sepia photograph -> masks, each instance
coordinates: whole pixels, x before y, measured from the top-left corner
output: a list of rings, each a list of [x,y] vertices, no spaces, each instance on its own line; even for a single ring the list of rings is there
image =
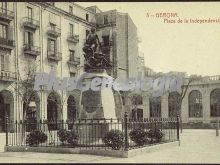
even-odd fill
[[[219,133],[220,121],[220,2],[114,2],[52,1],[48,2],[28,1],[21,2],[11,1],[1,1],[0,6],[0,163],[109,163],[184,164],[220,164],[220,138]]]

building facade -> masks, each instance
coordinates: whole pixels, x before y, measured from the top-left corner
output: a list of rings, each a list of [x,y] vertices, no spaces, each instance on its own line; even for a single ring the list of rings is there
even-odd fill
[[[39,72],[47,72],[54,71],[58,78],[78,76],[84,72],[84,58],[82,49],[84,45],[86,38],[92,27],[96,28],[102,46],[105,47],[105,53],[106,57],[113,66],[106,71],[113,77],[122,77],[126,78],[135,75],[136,63],[133,59],[137,59],[138,54],[137,35],[137,29],[128,14],[119,13],[115,10],[103,12],[95,6],[86,8],[72,2],[0,2],[0,59],[1,63],[0,96],[0,132],[4,132],[5,116],[9,116],[9,120],[36,119],[54,120],[65,119],[75,119],[83,116],[80,110],[82,107],[80,103],[80,91],[67,92],[63,91],[55,91],[49,92],[42,89],[33,93],[28,91],[28,87],[25,83],[32,73]],[[33,95],[27,102],[27,95]],[[26,90],[28,94],[24,93]]]
[[[144,61],[143,57],[139,57],[138,44],[137,29],[130,16],[126,13],[121,13],[116,10],[107,11],[103,12],[96,6],[85,8],[73,2],[0,2],[0,107],[0,132],[4,132],[6,116],[11,120],[23,120],[42,119],[47,120],[72,119],[83,118],[87,116],[82,108],[80,97],[80,91],[75,90],[70,92],[60,91],[47,91],[42,88],[40,91],[32,92],[29,91],[27,80],[34,72],[47,72],[54,71],[59,78],[68,77],[72,77],[80,75],[84,72],[84,58],[82,49],[84,45],[86,38],[91,28],[95,28],[101,42],[107,60],[111,63],[112,67],[107,70],[108,74],[113,77],[128,78],[137,76],[137,72],[141,72],[142,76],[152,76],[156,74],[152,69],[144,67]],[[220,115],[220,80],[218,75],[214,77],[205,77],[203,81],[195,82],[190,85],[182,102],[181,115],[183,122],[200,121],[206,121],[215,120],[216,116]],[[175,98],[179,97],[177,93],[163,95],[159,98],[151,98],[147,93],[143,93],[136,109],[132,109],[129,93],[115,94],[115,100],[118,116],[122,117],[125,110],[129,113],[130,117],[138,118],[171,117],[175,116],[177,107]],[[157,76],[163,75],[159,72]]]
[[[206,76],[193,81],[188,85],[188,78],[185,78],[184,85],[184,90],[182,90],[186,92],[182,100],[181,106],[182,107],[178,108],[179,103],[177,99],[181,97],[181,94],[176,92],[166,92],[161,96],[156,98],[151,96],[150,92],[142,92],[139,99],[137,107],[136,106],[135,110],[131,100],[133,94],[128,95],[128,98],[126,108],[131,118],[137,119],[148,118],[161,118],[176,117],[178,114],[181,118],[183,123],[208,123],[215,122],[220,115],[220,76]],[[156,78],[159,75],[155,74]],[[160,76],[159,77],[164,75],[159,74]]]

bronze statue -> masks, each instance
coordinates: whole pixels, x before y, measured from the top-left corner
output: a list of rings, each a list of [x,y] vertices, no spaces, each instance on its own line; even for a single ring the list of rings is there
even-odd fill
[[[96,29],[92,28],[90,34],[89,33],[86,39],[86,42],[83,48],[85,60],[85,71],[88,71],[92,69],[106,69],[112,66],[110,64],[106,57],[105,57],[106,55],[102,53],[101,46],[98,36],[95,32],[95,30]]]

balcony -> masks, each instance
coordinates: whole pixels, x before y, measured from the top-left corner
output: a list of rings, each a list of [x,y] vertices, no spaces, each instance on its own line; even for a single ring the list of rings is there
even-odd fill
[[[23,48],[24,54],[26,54],[31,55],[35,57],[39,55],[40,55],[40,47],[34,46],[27,44],[25,44]]]
[[[8,82],[12,82],[16,80],[16,73],[15,72],[5,71],[0,71],[0,80],[3,81]]]
[[[116,26],[116,22],[115,21],[111,21],[111,22],[100,23],[96,23],[96,25],[98,28],[102,28],[107,27]]]
[[[13,40],[11,40],[7,38],[1,38],[0,36],[0,47],[2,47],[4,49],[10,50],[14,49],[15,45],[15,41]]]
[[[52,51],[48,50],[47,55],[48,60],[57,61],[57,62],[61,60],[62,58],[62,54],[59,52]]]
[[[67,63],[70,65],[74,65],[75,66],[80,64],[80,58],[78,57],[74,57],[74,59],[68,61]]]
[[[74,43],[78,43],[79,41],[79,35],[69,34],[67,40],[70,42]]]
[[[26,17],[24,18],[23,19],[23,24],[24,28],[27,28],[35,31],[35,30],[39,28],[40,24],[41,23],[37,20],[35,20],[31,18]]]
[[[61,33],[61,29],[53,26],[48,26],[48,29],[47,34],[52,37],[56,37],[54,38],[60,37]]]
[[[8,10],[3,8],[0,8],[0,20],[8,23],[14,19],[14,12]]]

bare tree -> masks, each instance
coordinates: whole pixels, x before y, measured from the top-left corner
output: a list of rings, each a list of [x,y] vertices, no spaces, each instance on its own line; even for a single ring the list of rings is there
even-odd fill
[[[202,79],[202,77],[197,75],[192,75],[188,78],[185,78],[185,82],[184,83],[181,87],[181,91],[179,97],[178,97],[175,99],[177,107],[177,114],[180,118],[180,124],[181,132],[182,134],[183,127],[182,122],[182,118],[181,114],[182,114],[181,112],[182,102],[185,97],[189,87],[193,82],[197,81]]]
[[[30,102],[33,100],[35,95],[36,91],[34,91],[34,84],[35,76],[37,68],[37,64],[34,62],[29,62],[22,70],[18,66],[18,79],[17,84],[16,86],[12,85],[11,85],[14,89],[16,93],[19,97],[19,98],[23,103],[23,120],[27,119],[26,118],[26,114],[28,110]]]

